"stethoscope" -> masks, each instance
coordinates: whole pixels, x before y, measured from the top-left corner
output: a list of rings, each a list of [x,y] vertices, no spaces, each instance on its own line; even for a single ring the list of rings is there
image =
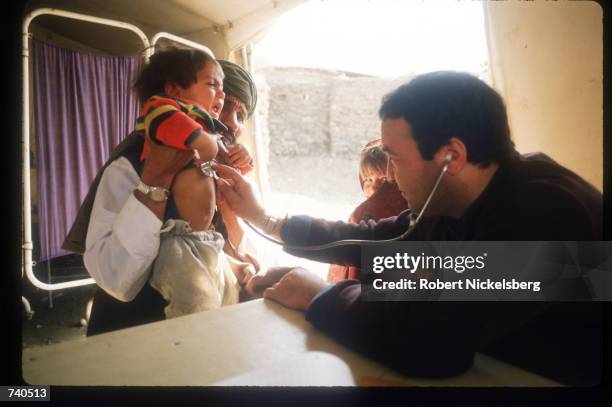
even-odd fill
[[[449,165],[452,160],[452,155],[448,154],[444,159],[444,165],[426,201],[418,215],[411,213],[409,216],[409,225],[407,230],[401,235],[391,239],[379,240],[367,240],[351,239],[341,240],[320,245],[306,246],[301,246],[287,245],[262,233],[248,222],[244,221],[249,227],[259,235],[270,241],[279,245],[283,246],[285,250],[302,251],[315,251],[324,250],[340,246],[353,245],[384,245],[391,242],[404,240],[412,234],[421,220],[441,182],[444,175],[447,171]]]

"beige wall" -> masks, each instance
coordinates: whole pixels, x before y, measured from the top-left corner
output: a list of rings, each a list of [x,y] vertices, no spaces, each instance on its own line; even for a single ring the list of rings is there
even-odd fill
[[[227,59],[230,52],[224,35],[221,30],[216,30],[213,28],[207,28],[200,31],[186,35],[183,35],[183,37],[195,42],[200,43],[210,48],[218,59]]]
[[[489,40],[491,73],[494,87],[501,92],[507,103],[514,140],[520,152],[543,151],[560,163],[575,171],[601,190],[603,177],[603,94],[602,87],[603,49],[602,10],[596,2],[538,1],[529,2],[506,1],[502,2],[488,2],[484,4]]]

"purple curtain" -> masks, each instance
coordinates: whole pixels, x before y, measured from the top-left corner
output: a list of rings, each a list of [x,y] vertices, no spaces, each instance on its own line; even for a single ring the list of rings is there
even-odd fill
[[[111,56],[79,52],[32,40],[33,101],[32,106],[33,125],[36,141],[36,155],[40,251],[40,261],[66,254],[60,247],[97,172],[107,159],[110,151],[133,129],[139,108],[139,103],[131,88],[142,62],[140,56]]]

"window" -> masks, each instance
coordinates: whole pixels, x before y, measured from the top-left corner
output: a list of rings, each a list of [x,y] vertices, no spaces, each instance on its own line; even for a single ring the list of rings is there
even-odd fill
[[[370,140],[380,137],[378,109],[384,95],[417,74],[434,70],[465,70],[488,80],[487,50],[482,4],[478,2],[436,1],[338,1],[311,1],[285,14],[254,48],[254,65],[261,96],[258,111],[261,135],[267,148],[270,195],[268,201],[272,210],[294,214],[302,213],[329,219],[347,220],[352,211],[365,197],[360,187],[358,167],[361,148]],[[320,273],[325,274],[326,266],[321,266]]]

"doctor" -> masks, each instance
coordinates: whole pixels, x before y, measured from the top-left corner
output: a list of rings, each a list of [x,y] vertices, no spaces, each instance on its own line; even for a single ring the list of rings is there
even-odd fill
[[[326,221],[305,216],[276,217],[261,206],[252,185],[235,170],[221,165],[215,168],[221,177],[217,184],[221,197],[238,215],[268,234],[291,246],[310,246],[346,239],[383,240],[402,235],[415,215],[424,215],[405,239],[415,240],[602,240],[602,195],[589,183],[541,153],[522,156],[514,149],[503,99],[488,85],[469,74],[454,72],[435,72],[418,76],[385,97],[379,111],[383,146],[389,158],[388,176],[394,178],[413,212],[406,211],[395,217],[357,225]],[[475,352],[493,348],[511,362],[541,371],[562,381],[597,380],[601,349],[595,342],[601,329],[601,321],[590,317],[601,312],[597,304],[491,303],[484,307],[477,303],[391,302],[378,303],[359,301],[360,281],[350,279],[330,286],[309,270],[298,268],[283,275],[253,277],[251,286],[268,285],[263,297],[306,312],[306,318],[316,327],[341,342],[406,374],[435,377],[453,376],[471,368]],[[574,367],[553,365],[567,359],[567,348],[554,353],[550,346],[539,349],[534,338],[550,331],[548,323],[563,331],[563,339],[575,354],[572,332],[580,332],[580,339],[588,341],[579,358],[587,361],[580,368],[582,376],[578,380]],[[360,252],[357,246],[343,246],[321,251],[287,250],[295,255],[338,264],[359,264]],[[524,342],[500,345],[510,335],[517,334]]]

